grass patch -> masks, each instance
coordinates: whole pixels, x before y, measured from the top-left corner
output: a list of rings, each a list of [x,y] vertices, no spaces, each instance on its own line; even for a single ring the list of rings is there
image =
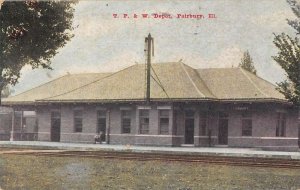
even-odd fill
[[[86,158],[64,157],[49,157],[25,155],[0,155],[0,187],[3,189],[105,189],[177,189],[185,190],[190,189],[294,189],[300,188],[300,170],[296,169],[282,169],[262,168],[248,167],[224,166],[209,164],[174,162],[148,161],[144,162],[140,161],[127,161],[114,159],[109,160]]]

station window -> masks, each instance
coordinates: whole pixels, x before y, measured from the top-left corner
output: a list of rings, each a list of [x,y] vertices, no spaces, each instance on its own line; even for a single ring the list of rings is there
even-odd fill
[[[242,136],[252,136],[252,114],[248,112],[244,112],[242,115]]]
[[[200,113],[199,128],[200,126],[200,135],[205,136],[207,135],[207,113]]]
[[[83,114],[82,110],[74,110],[74,128],[75,132],[82,132],[82,126],[83,126],[82,122],[83,118]]]
[[[284,137],[286,132],[286,114],[284,113],[277,113],[277,117],[276,130],[276,136],[279,137]]]
[[[161,134],[165,135],[169,133],[169,110],[159,110],[159,115],[160,129],[159,134]]]
[[[122,119],[121,117],[122,127],[122,133],[130,133],[131,131],[131,110],[123,110],[121,111],[121,115]]]
[[[142,109],[140,110],[139,111],[139,116],[140,130],[140,134],[148,134],[149,132],[149,110],[147,109]]]

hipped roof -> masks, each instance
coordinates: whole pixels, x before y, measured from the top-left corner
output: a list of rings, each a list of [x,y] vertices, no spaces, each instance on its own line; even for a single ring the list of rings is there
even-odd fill
[[[267,100],[270,101],[286,101],[283,95],[276,90],[274,85],[241,68],[203,69],[195,69],[180,62],[178,63],[162,63],[152,64],[150,88],[150,93],[151,100],[164,101],[183,101],[194,100],[205,101],[210,100],[214,101],[225,100],[244,101],[242,100],[261,101]],[[144,101],[146,94],[146,73],[144,64],[136,64],[120,71],[113,73],[75,74],[70,74],[49,82],[20,94],[6,99],[3,102],[8,105],[15,104],[30,104],[50,102],[101,102],[136,101]]]

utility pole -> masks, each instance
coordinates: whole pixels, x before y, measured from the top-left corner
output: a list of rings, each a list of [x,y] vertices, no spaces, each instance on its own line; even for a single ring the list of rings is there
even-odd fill
[[[154,55],[153,46],[153,37],[152,39],[150,32],[148,36],[148,37],[145,38],[145,44],[146,48],[145,50],[147,53],[147,60],[146,65],[147,63],[146,70],[146,102],[149,103],[150,103],[150,87],[151,65],[151,56],[153,56]],[[152,55],[151,54],[152,52]]]

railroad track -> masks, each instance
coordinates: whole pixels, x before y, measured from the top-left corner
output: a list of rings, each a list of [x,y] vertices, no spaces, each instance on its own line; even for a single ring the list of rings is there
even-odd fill
[[[238,166],[261,167],[284,168],[300,169],[300,160],[269,158],[245,157],[233,157],[221,156],[199,155],[178,154],[158,153],[151,153],[129,152],[123,152],[101,151],[77,151],[43,152],[25,152],[19,151],[12,154],[23,155],[45,156],[52,157],[80,157],[98,159],[112,159],[127,160],[150,161],[156,161],[179,162],[204,163],[211,164],[225,165]]]

